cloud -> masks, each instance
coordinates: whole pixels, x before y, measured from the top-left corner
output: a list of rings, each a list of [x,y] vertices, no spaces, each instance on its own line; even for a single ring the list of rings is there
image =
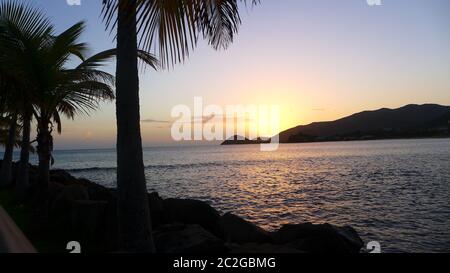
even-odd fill
[[[212,121],[213,120],[220,120],[225,122],[229,122],[235,119],[234,118],[234,117],[228,117],[224,115],[217,115],[211,114],[213,115],[205,116],[199,116],[193,117],[191,118],[191,122],[185,122],[187,123],[196,124],[200,123],[201,124],[205,124]],[[162,120],[161,120],[149,118],[150,119],[145,119],[140,121],[143,123],[156,124],[165,124],[169,125],[176,121]],[[244,118],[245,122],[255,122],[255,120],[253,119],[248,118]],[[162,128],[165,127],[160,125],[159,128]],[[242,118],[240,117],[235,117],[237,118]]]
[[[195,116],[192,120],[193,123],[200,123],[205,124],[214,119],[218,117],[217,116],[213,114],[209,116],[196,117]]]
[[[172,123],[171,121],[165,120],[149,119],[143,119],[145,120],[141,120],[141,122],[146,123],[166,123],[164,124]]]

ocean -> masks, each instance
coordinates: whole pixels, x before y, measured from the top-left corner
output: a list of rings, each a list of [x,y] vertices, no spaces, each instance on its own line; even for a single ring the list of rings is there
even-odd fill
[[[293,144],[281,145],[277,152],[260,152],[258,145],[240,146],[190,146],[145,148],[144,161],[148,191],[158,191],[162,197],[192,198],[206,201],[222,212],[232,212],[269,230],[274,230],[284,224],[310,222],[354,226],[365,242],[376,241],[380,243],[382,252],[450,252],[450,139],[416,139],[412,140],[395,140]],[[54,151],[55,168],[67,169],[73,176],[86,178],[108,187],[115,187],[115,173],[116,159],[115,150],[88,150]],[[36,156],[32,156],[32,161],[36,163]]]

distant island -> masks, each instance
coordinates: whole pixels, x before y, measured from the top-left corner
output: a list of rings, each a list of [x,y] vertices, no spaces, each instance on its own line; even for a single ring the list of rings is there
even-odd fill
[[[247,138],[237,135],[236,135],[231,138],[223,142],[221,145],[242,145],[261,144],[266,144],[271,143],[271,139],[263,138],[259,137],[255,139],[251,140]]]
[[[416,138],[450,137],[450,106],[445,106],[434,104],[427,104],[419,105],[411,104],[400,108],[394,109],[383,108],[378,110],[361,112],[334,121],[324,122],[317,122],[306,125],[298,126],[284,131],[279,134],[280,143],[294,143],[317,142],[342,141],[368,140],[389,139]],[[242,137],[238,138],[227,139],[222,145],[255,144],[270,143],[270,139],[263,142],[256,140],[250,140]]]

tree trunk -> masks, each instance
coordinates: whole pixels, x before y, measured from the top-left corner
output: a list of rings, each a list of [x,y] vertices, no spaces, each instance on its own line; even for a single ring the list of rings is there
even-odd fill
[[[16,184],[15,188],[16,196],[20,201],[24,199],[29,186],[29,161],[30,143],[31,121],[31,115],[25,114],[23,118],[23,122],[22,137],[20,159],[19,166],[17,174]]]
[[[155,252],[151,229],[151,223],[144,170],[140,126],[139,83],[137,57],[137,49],[136,20],[134,0],[119,0],[117,39],[117,54],[116,89],[117,142],[117,177],[118,199],[119,243],[121,250],[135,252]]]
[[[0,187],[8,187],[12,182],[12,164],[14,147],[16,139],[15,140],[16,135],[17,123],[17,116],[15,113],[12,117],[8,132],[8,139],[5,148],[0,174]]]
[[[38,169],[38,176],[39,186],[41,193],[45,192],[48,187],[50,175],[49,176],[50,168],[51,155],[52,139],[51,134],[49,128],[49,122],[41,120],[38,125],[37,146],[37,151],[39,160]]]

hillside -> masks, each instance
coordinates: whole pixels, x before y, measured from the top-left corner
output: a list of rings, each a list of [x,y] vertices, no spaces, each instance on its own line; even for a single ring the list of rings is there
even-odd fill
[[[422,137],[445,136],[449,136],[450,106],[443,106],[435,104],[425,104],[423,105],[409,105],[396,109],[389,109],[385,108],[373,111],[364,111],[335,121],[325,122],[317,122],[307,125],[295,127],[280,133],[280,143],[324,141],[371,139]]]

